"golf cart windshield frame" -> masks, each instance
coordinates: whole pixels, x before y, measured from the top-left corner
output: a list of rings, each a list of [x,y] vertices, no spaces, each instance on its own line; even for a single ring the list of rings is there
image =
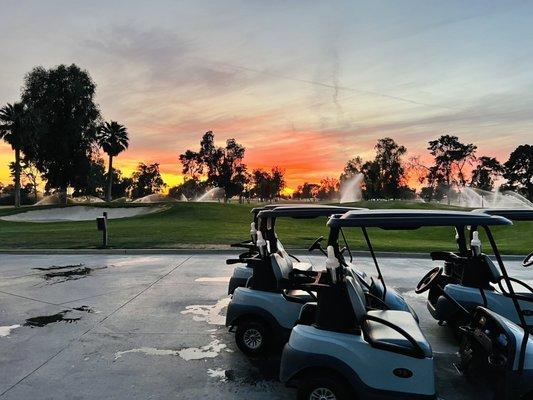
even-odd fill
[[[277,218],[310,219],[322,217],[329,217],[333,214],[343,214],[347,212],[354,211],[365,210],[362,208],[348,207],[325,205],[282,205],[277,207],[263,210],[258,213],[258,225],[257,229],[262,232],[265,239],[268,240],[272,247],[272,241],[277,240],[277,235],[275,231],[275,226]]]
[[[397,210],[385,210],[381,211],[371,210],[366,213],[358,212],[350,212],[343,215],[330,218],[327,224],[330,228],[330,235],[327,243],[334,247],[336,255],[339,259],[338,244],[339,231],[345,227],[360,227],[363,231],[366,241],[375,264],[379,268],[376,256],[365,228],[374,227],[389,230],[418,229],[422,227],[453,226],[457,232],[464,232],[465,228],[470,227],[470,238],[480,225],[484,229],[502,274],[503,279],[506,283],[508,291],[505,295],[511,298],[524,332],[518,363],[518,371],[523,371],[525,360],[525,354],[530,331],[525,320],[525,315],[518,301],[519,297],[514,291],[511,280],[505,266],[493,235],[489,226],[513,225],[510,220],[498,214],[493,215],[482,212],[427,211]]]

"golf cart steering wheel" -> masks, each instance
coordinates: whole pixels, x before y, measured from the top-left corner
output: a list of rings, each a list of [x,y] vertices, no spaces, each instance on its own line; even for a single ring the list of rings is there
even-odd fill
[[[311,252],[317,249],[321,249],[321,245],[320,244],[321,242],[324,238],[324,236],[320,236],[314,241],[308,249],[309,252]]]
[[[528,267],[532,265],[533,265],[533,252],[532,252],[523,260],[522,265],[524,267]]]
[[[435,285],[443,273],[443,267],[435,267],[424,276],[418,284],[415,290],[415,294],[421,294],[428,290]]]

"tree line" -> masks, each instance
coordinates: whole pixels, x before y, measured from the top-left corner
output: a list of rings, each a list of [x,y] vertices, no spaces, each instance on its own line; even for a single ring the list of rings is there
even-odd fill
[[[116,121],[104,121],[99,107],[95,102],[96,86],[88,72],[73,64],[50,68],[36,67],[24,77],[20,100],[0,108],[0,138],[12,147],[15,160],[10,166],[14,184],[0,187],[1,194],[16,205],[35,201],[40,180],[45,181],[44,194],[58,193],[64,205],[67,200],[67,188],[76,196],[95,196],[109,200],[125,197],[137,198],[162,191],[166,186],[161,176],[158,164],[139,163],[135,172],[128,178],[113,166],[113,160],[129,147],[129,135],[126,127]],[[457,136],[446,134],[428,142],[429,165],[422,162],[420,156],[407,157],[407,148],[389,137],[379,139],[374,147],[375,153],[373,160],[364,160],[357,155],[348,161],[339,176],[325,176],[314,182],[303,182],[290,196],[285,192],[286,178],[284,169],[279,166],[249,170],[244,162],[246,148],[233,138],[227,139],[223,146],[216,146],[214,132],[208,131],[202,137],[197,150],[187,150],[178,156],[184,178],[184,182],[167,190],[170,196],[180,199],[196,199],[211,188],[220,188],[224,201],[237,196],[241,201],[253,198],[263,201],[272,201],[284,196],[302,200],[337,200],[340,192],[354,177],[359,176],[363,199],[411,199],[418,195],[427,201],[449,199],[455,188],[466,185],[483,190],[493,190],[497,182],[504,181],[500,189],[513,190],[533,200],[533,146],[528,144],[519,145],[503,163],[493,157],[477,154],[477,145],[462,142]],[[419,193],[409,185],[418,180]],[[108,157],[107,171],[101,151]]]
[[[349,160],[339,178],[324,178],[318,183],[303,182],[293,194],[293,198],[302,199],[332,200],[339,197],[339,192],[345,183],[359,174],[363,175],[361,187],[363,199],[413,199],[417,194],[426,201],[441,201],[446,197],[449,201],[460,187],[467,186],[486,191],[493,191],[498,180],[506,181],[498,188],[502,190],[512,190],[533,201],[533,146],[528,144],[518,146],[510,155],[507,161],[503,164],[494,157],[484,156],[477,156],[477,146],[471,143],[464,143],[456,136],[446,134],[429,141],[427,149],[432,159],[431,164],[427,165],[422,162],[420,156],[413,156],[406,159],[407,149],[390,138],[380,138],[374,148],[376,153],[374,159],[365,162],[357,156]],[[417,181],[421,186],[418,192],[409,186],[409,182]]]

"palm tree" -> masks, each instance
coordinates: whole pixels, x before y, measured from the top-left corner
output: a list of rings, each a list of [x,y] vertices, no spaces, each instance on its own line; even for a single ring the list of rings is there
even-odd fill
[[[128,148],[129,142],[128,133],[125,126],[122,125],[115,121],[108,122],[105,122],[101,127],[99,132],[98,143],[105,153],[109,156],[108,179],[107,184],[106,201],[112,201],[112,196],[113,164],[113,158]]]
[[[20,207],[21,172],[21,152],[27,138],[28,126],[28,115],[27,110],[23,103],[20,102],[12,104],[8,104],[0,109],[0,139],[2,139],[11,146],[15,153],[14,173],[15,195],[15,207]]]

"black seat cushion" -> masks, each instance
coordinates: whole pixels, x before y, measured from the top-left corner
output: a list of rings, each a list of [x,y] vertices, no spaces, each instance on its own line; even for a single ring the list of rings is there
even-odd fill
[[[417,343],[423,351],[426,357],[432,357],[432,350],[430,345],[413,316],[409,313],[403,311],[391,310],[375,310],[367,312],[368,315],[377,317],[399,327],[409,334]],[[401,334],[395,330],[381,323],[369,320],[364,321],[364,329],[365,333],[371,340],[377,344],[381,344],[385,348],[389,345],[392,347],[401,347],[408,350],[413,348],[411,342]]]

